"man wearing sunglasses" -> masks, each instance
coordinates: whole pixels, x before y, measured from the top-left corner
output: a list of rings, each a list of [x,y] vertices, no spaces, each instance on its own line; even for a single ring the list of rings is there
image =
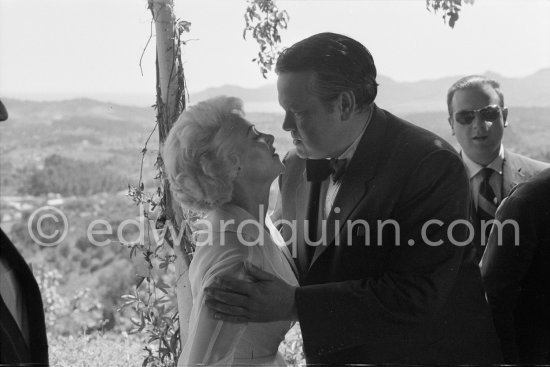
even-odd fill
[[[519,183],[526,181],[546,168],[550,168],[550,164],[538,161],[506,150],[501,143],[507,123],[508,110],[504,103],[504,99],[498,82],[483,76],[471,75],[463,78],[454,83],[450,88],[447,95],[447,102],[449,114],[448,120],[452,130],[461,148],[461,154],[469,175],[472,203],[471,220],[475,230],[474,237],[474,244],[477,248],[475,261],[480,261],[492,225],[488,221],[494,219],[496,210],[501,201],[510,193],[511,189]]]

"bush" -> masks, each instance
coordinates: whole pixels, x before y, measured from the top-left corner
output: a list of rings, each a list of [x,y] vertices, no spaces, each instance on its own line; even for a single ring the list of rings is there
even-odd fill
[[[102,304],[98,301],[99,297],[98,293],[87,287],[83,287],[76,292],[72,292],[72,296],[65,295],[59,292],[59,288],[63,283],[64,278],[58,270],[44,265],[35,265],[33,271],[42,295],[45,317],[45,321],[47,329],[52,335],[76,335],[81,332],[88,332],[91,330],[102,330],[105,324],[109,320],[105,320],[106,313]]]

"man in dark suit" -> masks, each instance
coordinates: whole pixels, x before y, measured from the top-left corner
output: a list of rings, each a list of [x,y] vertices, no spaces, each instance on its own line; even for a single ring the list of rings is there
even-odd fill
[[[37,366],[48,365],[48,349],[42,300],[40,291],[31,270],[21,255],[3,231],[0,228],[0,364],[19,365],[30,365]],[[6,109],[0,100],[0,121],[6,120],[8,116]]]
[[[474,229],[474,242],[477,249],[475,253],[475,261],[480,261],[491,228],[490,221],[494,219],[496,209],[501,202],[517,184],[528,180],[546,168],[550,168],[550,164],[538,161],[509,151],[501,144],[505,129],[508,125],[508,109],[504,103],[504,97],[498,82],[483,76],[471,75],[460,79],[451,86],[447,95],[447,100],[449,115],[448,121],[455,136],[461,148],[461,156],[465,164],[470,180],[472,202],[471,219]]]
[[[40,291],[32,272],[23,258],[15,247],[0,228],[0,272],[1,276],[0,295],[0,363],[17,364],[48,365],[48,349],[44,317],[44,311]]]
[[[257,280],[252,284],[228,278],[220,279],[217,286],[208,289],[207,305],[214,310],[214,317],[236,322],[290,319],[300,320],[307,363],[367,363],[436,364],[491,363],[500,361],[500,353],[489,310],[484,298],[479,269],[476,264],[463,262],[467,247],[468,182],[463,164],[454,150],[440,138],[377,107],[374,103],[377,91],[376,70],[372,57],[365,47],[349,37],[331,33],[321,33],[299,42],[283,52],[277,63],[279,101],[285,112],[283,128],[291,133],[296,147],[285,158],[286,169],[280,180],[281,196],[276,215],[288,222],[282,225],[283,238],[296,250],[300,287],[290,287],[275,277],[251,266],[247,266],[249,274]]]
[[[482,275],[506,362],[528,364],[550,364],[550,169],[544,171],[531,180],[518,186],[497,210],[496,219],[504,224],[500,232],[493,228],[481,264]],[[516,221],[517,227],[513,226],[511,221]]]

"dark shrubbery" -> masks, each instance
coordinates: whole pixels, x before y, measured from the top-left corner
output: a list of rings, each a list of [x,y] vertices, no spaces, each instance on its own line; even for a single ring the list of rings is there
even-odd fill
[[[117,192],[126,188],[126,180],[120,176],[104,162],[90,162],[80,161],[54,154],[49,156],[45,159],[43,169],[32,168],[23,185],[18,188],[18,194],[27,194],[36,196],[51,193],[56,193],[66,196],[83,196],[90,195],[102,192]]]

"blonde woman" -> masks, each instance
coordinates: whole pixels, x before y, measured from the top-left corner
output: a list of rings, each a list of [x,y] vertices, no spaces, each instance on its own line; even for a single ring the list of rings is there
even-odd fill
[[[280,278],[290,285],[297,286],[297,281],[282,246],[277,246],[265,224],[270,186],[284,168],[273,146],[274,136],[259,132],[244,116],[241,100],[229,97],[218,97],[200,103],[190,108],[182,114],[172,129],[166,142],[163,153],[167,175],[175,198],[185,208],[207,213],[198,230],[197,247],[189,271],[193,299],[188,338],[178,362],[178,366],[195,365],[259,365],[284,366],[285,362],[278,352],[278,346],[291,326],[290,321],[240,324],[217,320],[204,304],[205,288],[213,283],[216,276],[229,275],[239,279],[245,279],[244,262],[250,263]]]

